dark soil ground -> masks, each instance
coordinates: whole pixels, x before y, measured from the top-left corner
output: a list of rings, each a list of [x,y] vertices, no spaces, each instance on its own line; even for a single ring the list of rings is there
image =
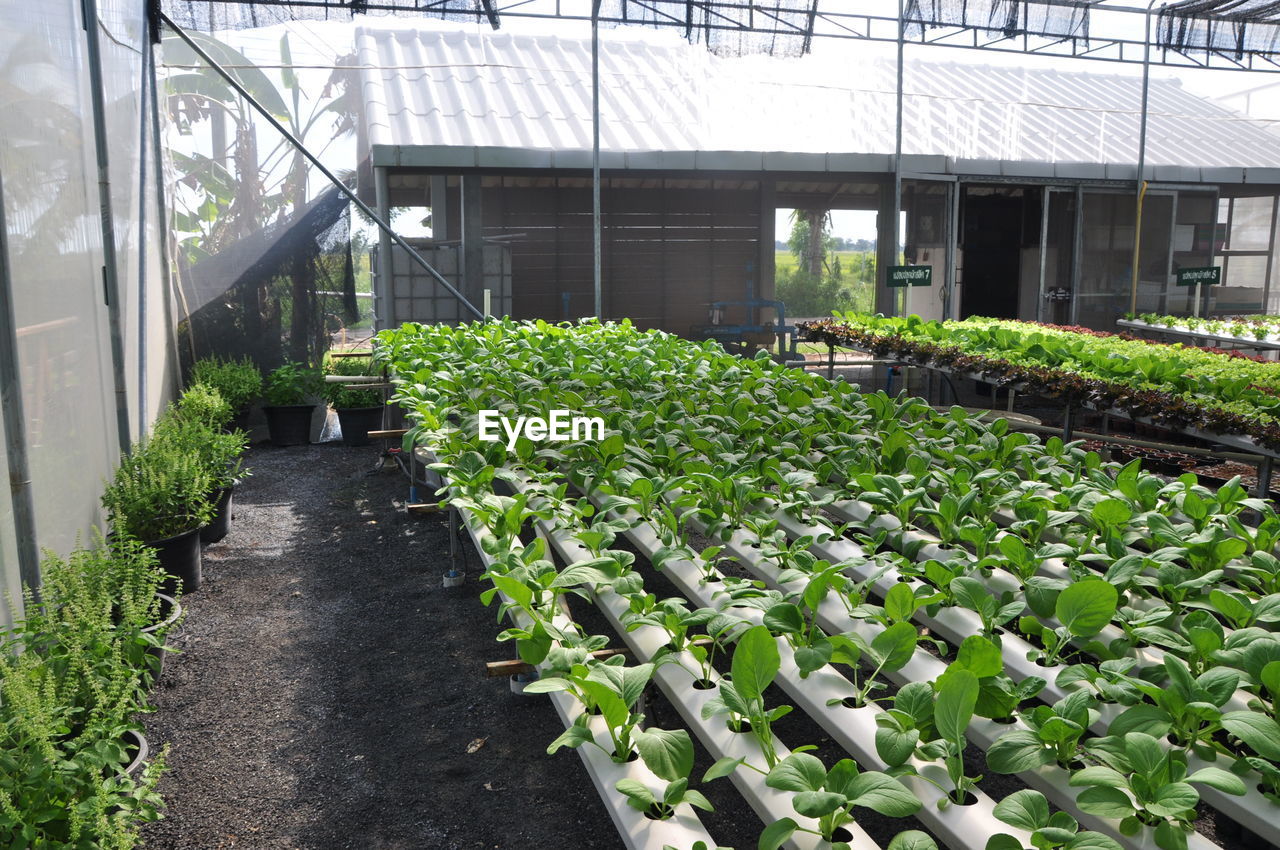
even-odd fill
[[[204,586],[183,600],[187,614],[155,694],[157,712],[144,720],[153,746],[169,745],[169,771],[160,788],[167,802],[166,818],[143,831],[146,848],[440,848],[557,848],[589,850],[619,847],[618,837],[576,754],[543,752],[563,727],[547,699],[511,695],[506,678],[485,679],[484,663],[513,656],[508,646],[496,643],[495,611],[481,606],[474,551],[468,563],[470,581],[461,589],[444,589],[440,579],[448,564],[448,531],[443,515],[406,515],[407,480],[394,468],[370,475],[378,450],[326,444],[295,448],[254,448],[247,461],[255,473],[236,492],[234,529],[224,541],[205,549]],[[485,739],[476,753],[466,752],[474,739]]]

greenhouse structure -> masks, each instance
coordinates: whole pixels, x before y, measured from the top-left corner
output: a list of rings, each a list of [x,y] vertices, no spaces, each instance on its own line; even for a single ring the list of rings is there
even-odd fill
[[[0,0],[0,516],[0,847],[63,850],[154,848],[571,848],[581,850],[1260,850],[1280,847],[1280,435],[1280,11],[1265,0],[325,0]]]

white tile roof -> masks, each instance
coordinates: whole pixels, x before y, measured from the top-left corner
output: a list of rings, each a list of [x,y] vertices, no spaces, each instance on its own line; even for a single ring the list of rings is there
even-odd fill
[[[612,34],[601,42],[601,144],[606,167],[657,168],[694,161],[697,168],[761,169],[784,153],[811,153],[812,170],[841,170],[849,155],[890,155],[894,147],[894,63],[865,56],[851,46],[848,62],[834,74],[817,59],[718,58],[695,46],[622,39]],[[375,161],[382,163],[583,167],[591,144],[590,41],[580,38],[455,30],[363,27],[357,28],[356,43],[368,134]],[[1137,154],[1141,79],[1136,76],[929,61],[913,57],[907,66],[904,113],[904,166],[960,173],[1133,178]],[[1251,182],[1280,182],[1280,138],[1260,124],[1185,91],[1175,80],[1152,78],[1147,161],[1150,166],[1181,166],[1156,179],[1201,179],[1201,168],[1254,169],[1229,176]],[[868,170],[889,167],[889,158],[860,156],[853,159]]]

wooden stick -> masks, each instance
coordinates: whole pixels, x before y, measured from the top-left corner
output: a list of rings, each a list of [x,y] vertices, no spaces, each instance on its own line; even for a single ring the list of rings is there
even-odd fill
[[[485,664],[485,675],[489,678],[494,678],[532,672],[537,668],[518,659],[503,661],[489,662]],[[594,658],[605,658],[617,655],[631,657],[631,651],[622,647],[617,649],[604,649],[591,652],[590,656]]]
[[[385,439],[402,437],[408,433],[408,429],[391,429],[389,430],[371,430],[367,432],[368,437],[375,439]]]
[[[406,511],[413,513],[433,513],[441,511],[445,509],[438,503],[411,503],[406,505]]]

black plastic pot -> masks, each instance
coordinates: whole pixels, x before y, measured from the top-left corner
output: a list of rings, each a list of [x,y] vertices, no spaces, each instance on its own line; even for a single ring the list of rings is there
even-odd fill
[[[208,544],[215,543],[225,538],[229,531],[232,514],[233,488],[229,486],[217,490],[212,500],[214,507],[214,514],[210,523],[202,528],[199,535],[201,543]]]
[[[245,408],[236,412],[225,428],[230,431],[241,430],[248,431],[250,420],[250,408]]]
[[[368,435],[368,431],[381,429],[383,406],[356,408],[338,408],[337,412],[339,420],[343,444],[347,446],[363,446],[368,445],[372,442]]]
[[[302,405],[264,406],[263,410],[267,420],[270,441],[273,445],[280,446],[309,445],[310,441],[312,416],[315,406],[314,404]]]
[[[201,582],[201,560],[200,529],[199,528],[160,540],[143,542],[156,550],[160,569],[169,575],[161,585],[161,592],[172,594],[176,589],[187,594],[198,589]]]

